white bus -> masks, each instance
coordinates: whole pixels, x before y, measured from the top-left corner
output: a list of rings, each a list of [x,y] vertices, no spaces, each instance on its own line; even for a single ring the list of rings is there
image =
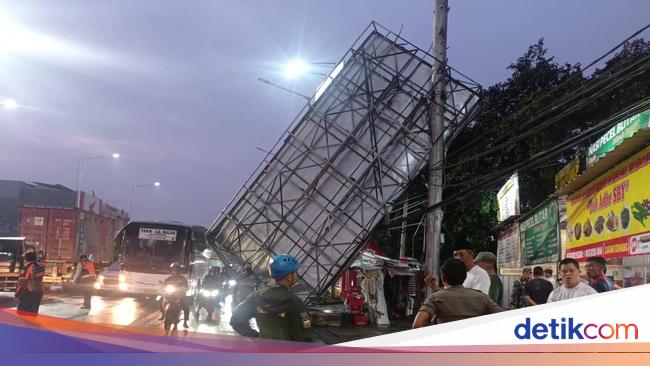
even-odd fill
[[[135,221],[127,224],[117,235],[115,241],[120,270],[117,278],[109,279],[104,273],[101,277],[101,285],[95,285],[106,289],[115,286],[120,293],[142,295],[155,295],[159,293],[160,285],[170,274],[170,263],[179,262],[183,267],[182,272],[188,279],[190,286],[187,296],[194,296],[202,278],[207,274],[209,267],[209,258],[211,252],[208,248],[205,234],[208,229],[198,226],[194,226],[176,222],[140,221]],[[112,286],[107,282],[113,282]]]

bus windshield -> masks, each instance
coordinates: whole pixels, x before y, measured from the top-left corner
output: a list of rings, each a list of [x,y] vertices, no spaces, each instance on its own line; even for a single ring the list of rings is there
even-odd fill
[[[133,269],[142,268],[140,269],[148,268],[156,270],[167,270],[170,264],[176,261],[183,263],[184,250],[187,237],[187,229],[180,227],[164,227],[157,225],[150,225],[144,224],[140,225],[127,226],[124,237],[123,261],[126,266]]]

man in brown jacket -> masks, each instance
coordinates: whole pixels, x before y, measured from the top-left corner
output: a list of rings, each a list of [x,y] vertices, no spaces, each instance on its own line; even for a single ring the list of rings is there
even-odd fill
[[[477,290],[465,288],[462,285],[467,274],[465,265],[462,261],[455,259],[449,259],[441,266],[442,279],[444,286],[443,290],[437,287],[435,279],[427,281],[434,291],[427,299],[419,310],[414,320],[412,328],[418,328],[426,326],[432,323],[437,324],[470,318],[478,316],[500,312],[504,310],[497,305],[489,296]]]

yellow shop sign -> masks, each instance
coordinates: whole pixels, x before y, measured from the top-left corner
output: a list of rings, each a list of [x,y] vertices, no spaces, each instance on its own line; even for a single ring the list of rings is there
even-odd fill
[[[601,256],[609,258],[641,254],[650,254],[650,146],[620,164],[582,189],[567,198],[567,256],[579,259],[584,259],[591,256]]]

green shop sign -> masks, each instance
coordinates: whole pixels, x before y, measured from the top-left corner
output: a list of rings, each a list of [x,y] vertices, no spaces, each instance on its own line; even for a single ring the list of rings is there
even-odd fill
[[[558,213],[558,204],[556,200],[552,200],[526,216],[520,220],[520,234],[525,253],[524,259],[525,265],[537,264],[557,261],[559,257],[560,245],[559,236]]]
[[[634,135],[638,131],[650,127],[650,110],[647,110],[618,123],[594,143],[589,146],[587,153],[587,168],[591,167],[608,153],[612,151],[624,141]]]

